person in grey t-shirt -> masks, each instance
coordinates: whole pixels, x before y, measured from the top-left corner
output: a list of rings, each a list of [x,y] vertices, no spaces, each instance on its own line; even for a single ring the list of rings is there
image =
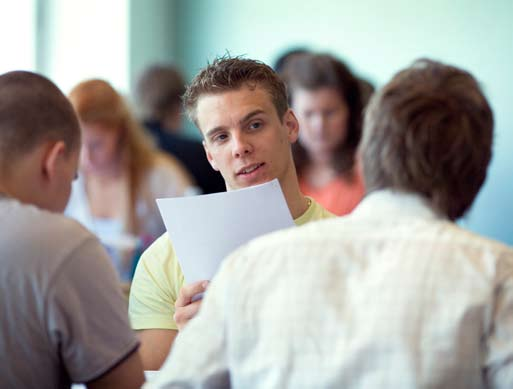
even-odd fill
[[[108,258],[97,239],[79,224],[61,215],[69,198],[71,182],[76,174],[80,144],[80,132],[78,122],[69,101],[52,82],[36,73],[16,71],[0,75],[0,222],[2,229],[0,240],[0,311],[2,312],[0,346],[0,387],[23,388],[68,388],[72,382],[84,383],[91,388],[139,388],[144,380],[138,349],[139,342],[129,326],[125,301],[119,288],[116,276]]]

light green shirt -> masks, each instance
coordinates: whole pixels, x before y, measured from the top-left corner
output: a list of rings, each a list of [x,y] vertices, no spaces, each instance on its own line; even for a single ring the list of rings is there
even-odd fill
[[[129,314],[132,327],[136,330],[151,329],[178,329],[173,317],[175,312],[174,304],[185,281],[183,273],[168,235],[164,233],[143,253],[136,269],[130,292],[129,305]],[[311,202],[304,214],[294,220],[296,225],[300,226],[309,222],[334,217],[333,215],[314,200],[310,198]]]

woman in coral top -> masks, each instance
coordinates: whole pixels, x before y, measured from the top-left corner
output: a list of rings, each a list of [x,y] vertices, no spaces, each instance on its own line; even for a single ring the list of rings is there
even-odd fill
[[[363,180],[356,166],[355,153],[361,136],[362,112],[361,81],[352,74],[345,64],[330,55],[309,54],[293,57],[282,73],[288,86],[291,105],[298,118],[300,125],[299,139],[293,150],[301,188],[304,194],[312,197],[334,214],[343,215],[351,212],[361,199],[365,192]]]

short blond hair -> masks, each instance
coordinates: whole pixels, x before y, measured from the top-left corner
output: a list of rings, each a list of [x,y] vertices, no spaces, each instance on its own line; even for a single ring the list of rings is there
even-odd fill
[[[260,61],[238,57],[233,57],[225,56],[216,59],[210,64],[200,71],[187,88],[184,97],[184,104],[188,117],[198,126],[196,111],[198,101],[201,96],[205,94],[213,94],[240,89],[242,86],[247,85],[253,88],[257,86],[261,86],[270,94],[274,106],[281,121],[288,108],[287,96],[285,84],[274,70],[269,66]]]

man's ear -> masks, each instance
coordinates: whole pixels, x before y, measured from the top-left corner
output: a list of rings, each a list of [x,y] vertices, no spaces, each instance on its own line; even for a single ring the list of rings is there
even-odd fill
[[[287,129],[287,133],[288,137],[290,143],[294,143],[296,142],[298,138],[299,128],[299,123],[294,113],[291,109],[287,109],[289,110],[284,114],[283,118],[283,122]]]
[[[203,140],[202,142],[205,152],[207,159],[209,162],[211,166],[215,171],[219,171],[215,162],[212,157],[211,153],[209,151],[205,141]]]
[[[62,141],[53,142],[53,141],[48,143],[46,150],[43,156],[42,167],[41,165],[43,177],[46,180],[52,181],[59,172],[59,165],[64,157],[66,152],[66,146],[64,142]]]

